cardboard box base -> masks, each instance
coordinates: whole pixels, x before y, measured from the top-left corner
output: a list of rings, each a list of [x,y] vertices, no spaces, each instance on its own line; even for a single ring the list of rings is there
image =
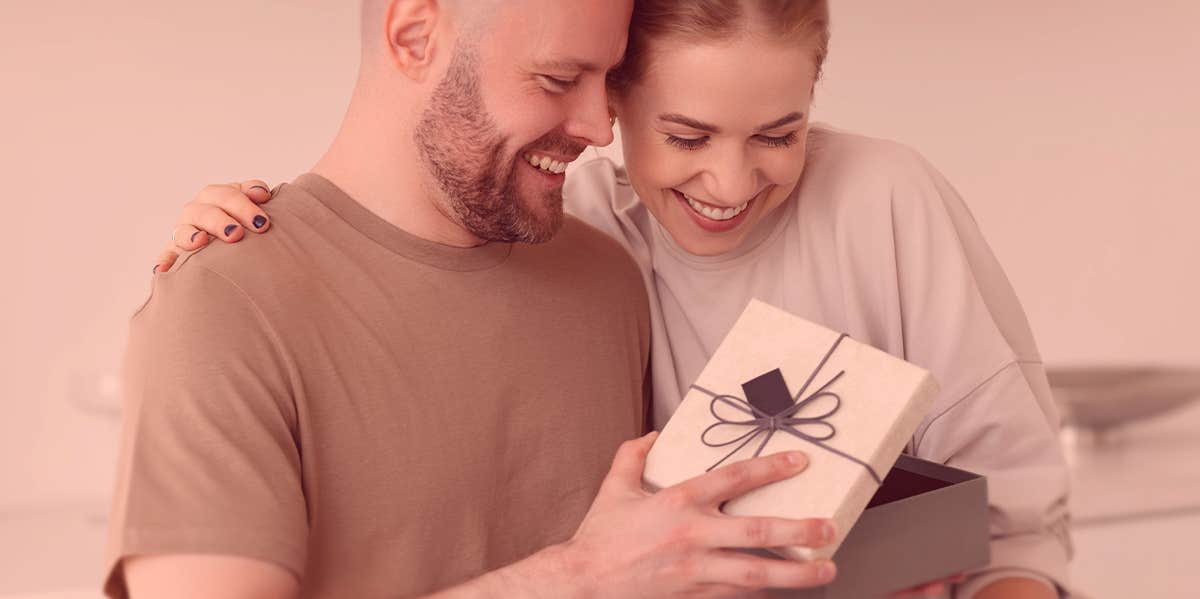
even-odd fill
[[[805,590],[771,590],[769,596],[781,599],[868,599],[984,566],[990,562],[986,479],[973,473],[902,455],[833,557],[839,572],[834,582],[824,587]],[[753,552],[775,558],[779,557],[767,552]]]

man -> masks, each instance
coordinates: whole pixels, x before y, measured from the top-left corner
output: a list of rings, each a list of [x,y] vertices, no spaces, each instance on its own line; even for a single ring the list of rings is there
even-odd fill
[[[723,547],[821,546],[834,536],[828,522],[727,517],[717,511],[721,502],[804,469],[805,458],[794,453],[747,460],[650,496],[639,485],[651,435],[629,442],[645,429],[648,316],[640,275],[618,244],[561,213],[561,170],[587,146],[611,142],[603,75],[622,57],[630,1],[468,0],[366,0],[361,74],[341,131],[312,171],[280,189],[270,207],[275,233],[251,239],[235,253],[217,245],[189,257],[156,279],[151,298],[133,319],[127,361],[127,409],[112,526],[107,591],[113,597],[376,597],[442,593],[441,597],[514,596],[722,596],[763,587],[805,587],[829,582],[835,572],[828,561],[800,564],[727,552]]]

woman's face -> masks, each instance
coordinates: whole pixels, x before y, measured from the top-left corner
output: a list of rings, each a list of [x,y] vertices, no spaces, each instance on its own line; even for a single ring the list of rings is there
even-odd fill
[[[803,169],[810,107],[816,74],[812,47],[803,43],[766,40],[747,35],[736,41],[707,44],[666,43],[652,48],[646,73],[612,101],[620,127],[627,172],[638,196],[684,251],[701,256],[719,255],[737,248],[759,221],[783,203],[798,183]]]

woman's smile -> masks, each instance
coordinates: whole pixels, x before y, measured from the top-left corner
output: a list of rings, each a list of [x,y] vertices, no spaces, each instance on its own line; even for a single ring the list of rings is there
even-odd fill
[[[693,222],[703,230],[714,233],[726,232],[736,228],[745,221],[750,209],[762,192],[739,206],[720,206],[700,201],[674,188],[669,191],[675,196],[682,210],[688,213]]]

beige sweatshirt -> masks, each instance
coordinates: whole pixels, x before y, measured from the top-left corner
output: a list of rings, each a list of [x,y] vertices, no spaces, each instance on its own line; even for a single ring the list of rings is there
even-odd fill
[[[993,563],[957,589],[956,596],[969,597],[995,578],[1023,574],[1067,586],[1067,563],[1071,552],[1067,513],[1068,471],[1057,438],[1059,422],[1036,345],[1019,301],[961,198],[939,172],[913,150],[898,144],[816,126],[810,132],[807,168],[795,193],[754,230],[739,251],[716,257],[697,257],[683,251],[638,200],[622,170],[606,158],[581,164],[569,175],[564,193],[569,211],[621,241],[639,263],[650,295],[652,322],[653,425],[661,429],[749,300],[755,297],[931,370],[943,389],[905,450],[913,455],[988,476]]]

